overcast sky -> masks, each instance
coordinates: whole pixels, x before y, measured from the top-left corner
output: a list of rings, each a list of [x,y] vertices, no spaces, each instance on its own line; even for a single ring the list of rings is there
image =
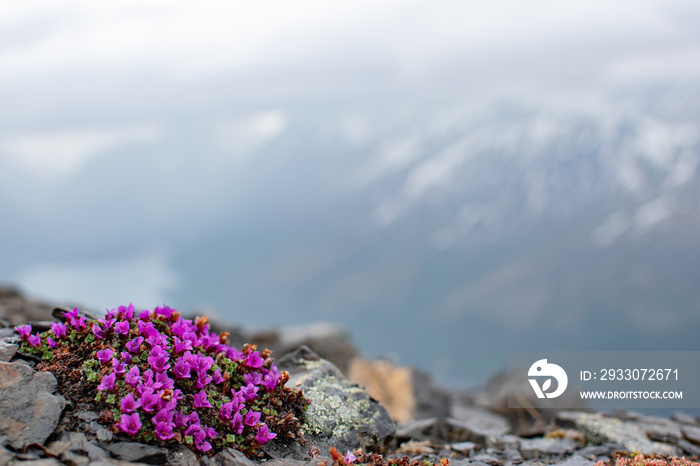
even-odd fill
[[[66,111],[86,105],[72,99],[101,93],[134,94],[147,103],[166,96],[182,105],[195,105],[208,94],[203,86],[221,79],[255,79],[271,86],[279,93],[343,92],[344,88],[369,90],[392,86],[425,87],[445,82],[454,85],[467,81],[480,90],[489,85],[587,86],[664,77],[693,77],[700,74],[700,4],[692,0],[636,0],[569,2],[550,0],[529,1],[499,0],[489,2],[406,0],[328,2],[320,0],[300,1],[211,1],[207,2],[163,1],[94,2],[82,1],[5,2],[0,7],[0,96],[18,107],[3,110],[3,120],[11,123],[11,115],[40,118],[41,112]],[[101,94],[107,103],[112,96]]]
[[[583,2],[494,0],[489,2],[416,0],[290,1],[284,0],[234,1],[149,1],[40,0],[29,2],[0,2],[0,209],[11,207],[17,223],[6,228],[4,234],[27,242],[36,256],[37,246],[49,241],[41,231],[26,232],[19,220],[47,218],[59,227],[77,214],[94,222],[81,246],[101,238],[96,232],[112,230],[121,220],[116,216],[104,225],[95,221],[103,206],[125,210],[134,209],[163,230],[182,211],[194,212],[203,224],[217,217],[207,201],[221,196],[219,188],[233,184],[214,166],[200,166],[197,150],[180,149],[188,142],[171,123],[179,116],[221,111],[223,118],[207,115],[213,138],[232,157],[241,157],[292,127],[287,105],[308,108],[338,101],[352,107],[388,97],[400,103],[434,99],[450,101],[500,92],[524,98],[543,92],[561,92],[578,105],[594,101],[589,96],[608,90],[670,81],[697,80],[700,76],[700,3],[694,0],[591,0]],[[115,188],[127,176],[150,186],[167,186],[168,174],[177,169],[199,185],[169,193],[170,203],[120,197],[114,192],[92,197],[102,187]],[[135,171],[104,169],[104,178],[72,180],[89,160],[123,147],[133,154],[148,153],[156,160],[141,179]],[[349,138],[360,141],[377,128],[351,114],[341,122]],[[370,180],[396,157],[367,164],[359,178]],[[166,254],[156,251],[120,264],[160,264]],[[51,267],[41,270],[41,276],[54,277]],[[154,182],[152,174],[164,174]]]

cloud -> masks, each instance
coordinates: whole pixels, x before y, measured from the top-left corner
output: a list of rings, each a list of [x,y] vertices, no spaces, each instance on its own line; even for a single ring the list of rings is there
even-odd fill
[[[223,150],[235,159],[245,158],[284,132],[290,122],[286,113],[280,110],[268,110],[241,117],[225,119],[216,124],[214,130],[219,144]]]
[[[92,158],[102,155],[127,144],[152,142],[163,136],[164,130],[159,124],[146,124],[107,128],[86,128],[62,130],[27,132],[7,135],[0,138],[0,158],[8,163],[29,173],[43,177],[65,177],[75,174]]]

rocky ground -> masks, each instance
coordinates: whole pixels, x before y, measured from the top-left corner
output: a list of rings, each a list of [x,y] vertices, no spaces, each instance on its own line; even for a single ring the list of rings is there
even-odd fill
[[[535,406],[507,409],[507,393],[524,388],[510,385],[504,376],[496,376],[480,391],[462,391],[436,386],[428,377],[411,368],[394,366],[385,361],[368,361],[362,358],[343,329],[325,324],[252,332],[218,323],[212,330],[230,332],[229,342],[239,347],[249,341],[272,350],[278,366],[292,375],[287,385],[300,387],[311,402],[304,423],[305,444],[274,439],[263,446],[269,466],[332,463],[331,447],[343,452],[354,451],[361,459],[380,464],[392,459],[440,464],[446,458],[451,465],[500,466],[562,464],[566,466],[591,466],[599,460],[612,465],[621,452],[638,452],[648,456],[693,458],[700,456],[700,424],[696,418],[679,412],[666,419],[629,412],[600,413],[542,410]],[[100,422],[99,415],[62,398],[53,374],[33,370],[36,361],[17,353],[18,337],[13,327],[29,323],[36,329],[48,329],[55,318],[54,305],[28,299],[15,290],[0,287],[0,464],[45,465],[167,464],[180,465],[255,465],[238,450],[228,449],[213,457],[199,458],[185,446],[169,449],[125,441]],[[377,453],[383,456],[360,455],[359,450]],[[335,458],[335,464],[342,465],[345,460]]]

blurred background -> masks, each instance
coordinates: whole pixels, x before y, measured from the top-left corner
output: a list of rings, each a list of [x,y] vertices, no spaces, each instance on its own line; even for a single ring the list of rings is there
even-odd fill
[[[700,40],[700,3],[690,0],[553,1],[320,1],[99,2],[70,0],[0,3],[0,282],[19,286],[28,295],[104,309],[131,302],[143,308],[165,303],[182,310],[202,310],[252,328],[325,321],[344,324],[361,350],[371,358],[388,354],[449,384],[476,384],[507,364],[508,350],[700,350]]]

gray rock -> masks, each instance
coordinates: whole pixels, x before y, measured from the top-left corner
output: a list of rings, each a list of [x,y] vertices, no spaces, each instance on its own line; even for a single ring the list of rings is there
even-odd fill
[[[99,415],[96,413],[92,411],[82,411],[78,413],[74,416],[81,420],[87,422],[95,421],[95,420],[99,419]]]
[[[303,461],[305,460],[280,459],[272,459],[274,460],[269,460],[264,463],[263,462],[264,466],[318,466],[321,462],[317,460]]]
[[[52,458],[47,458],[45,459],[40,459],[25,461],[19,461],[15,460],[8,463],[8,466],[61,466],[63,463],[56,459]]]
[[[0,434],[5,435],[10,446],[16,449],[21,449],[32,443],[43,443],[55,429],[65,405],[65,399],[61,396],[52,394],[57,390],[57,382],[53,374],[46,372],[37,372],[23,364],[0,362]]]
[[[12,459],[14,458],[14,455],[8,450],[2,446],[0,446],[0,464],[4,465],[9,464]]]
[[[437,418],[426,418],[398,424],[395,435],[399,440],[429,440],[438,441],[446,439],[447,429],[444,422]]]
[[[232,448],[228,448],[216,454],[211,460],[210,463],[218,466],[255,466],[256,464],[245,456],[241,451]]]
[[[12,337],[16,335],[16,333],[13,328],[0,328],[0,338],[5,339],[3,338],[8,338]]]
[[[96,435],[98,441],[104,442],[108,442],[112,440],[113,436],[112,432],[109,430],[105,428],[101,428],[97,430]]]
[[[14,344],[10,344],[0,340],[0,362],[9,362],[14,356],[19,346]]]
[[[621,445],[616,443],[606,443],[599,445],[590,445],[576,451],[576,455],[577,454],[585,458],[589,459],[601,456],[611,456],[614,452],[618,450],[622,451],[625,448]]]
[[[670,419],[677,422],[681,424],[691,425],[696,426],[697,424],[697,419],[693,416],[684,412],[677,411],[670,414]]]
[[[534,439],[525,439],[521,441],[520,451],[524,458],[529,459],[535,459],[546,458],[554,456],[562,456],[572,452],[576,449],[576,444],[573,440],[566,438],[536,438]]]
[[[479,462],[491,465],[499,465],[503,464],[503,460],[487,453],[483,453],[470,457],[470,462]]]
[[[55,441],[51,442],[48,446],[49,451],[57,456],[65,462],[69,462],[68,459],[73,459],[77,456],[81,456],[92,461],[97,461],[107,458],[108,454],[101,448],[89,441],[83,433],[63,431]]]
[[[687,454],[691,456],[700,457],[700,447],[684,439],[678,439],[677,446]]]
[[[103,447],[111,453],[118,459],[131,462],[141,462],[149,464],[163,464],[167,461],[167,457],[166,453],[163,449],[153,446],[135,442],[118,442],[110,444],[104,444]]]
[[[173,466],[199,466],[200,462],[195,453],[184,445],[177,445],[174,447],[168,449],[167,456],[167,464]]]
[[[700,428],[693,426],[685,425],[681,427],[681,433],[682,437],[696,445],[700,445]]]
[[[486,446],[500,450],[513,449],[518,449],[520,446],[522,440],[523,439],[517,436],[508,434],[508,435],[493,436],[489,436],[486,440]]]
[[[647,438],[646,432],[632,421],[622,421],[617,418],[606,417],[601,414],[594,414],[575,412],[564,412],[557,415],[557,421],[563,425],[572,424],[584,434],[588,442],[594,444],[600,444],[610,442],[621,444],[626,451],[636,451],[648,455],[661,455],[678,456],[678,448],[672,445],[652,441]]]
[[[559,466],[593,466],[594,462],[587,459],[577,454],[575,454],[557,464]]]
[[[454,451],[460,453],[464,455],[468,455],[472,452],[476,450],[476,444],[472,442],[460,442],[449,445],[449,448]]]
[[[510,433],[511,429],[509,421],[504,417],[477,406],[471,406],[461,403],[453,405],[451,412],[451,418],[461,421],[461,424],[470,430],[476,436],[482,437],[484,440],[490,436],[498,436]]]
[[[291,374],[288,386],[300,388],[307,399],[311,402],[305,413],[302,429],[308,448],[314,446],[325,453],[332,445],[340,451],[360,449],[369,450],[383,449],[395,432],[396,426],[383,406],[369,396],[365,390],[347,380],[336,366],[321,358],[305,345],[293,352],[279,359],[277,366],[282,370],[287,370]],[[307,460],[305,457],[291,457],[291,459]],[[274,440],[264,445],[273,444]]]

